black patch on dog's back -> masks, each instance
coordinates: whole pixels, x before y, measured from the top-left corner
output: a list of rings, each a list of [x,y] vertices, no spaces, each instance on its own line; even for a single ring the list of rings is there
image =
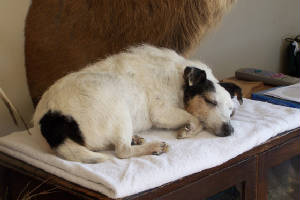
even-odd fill
[[[55,148],[57,147],[64,142],[66,138],[69,138],[75,142],[81,145],[84,145],[84,140],[82,136],[81,132],[77,123],[71,116],[66,116],[56,111],[48,111],[39,122],[40,124],[42,135],[44,136],[51,148]]]

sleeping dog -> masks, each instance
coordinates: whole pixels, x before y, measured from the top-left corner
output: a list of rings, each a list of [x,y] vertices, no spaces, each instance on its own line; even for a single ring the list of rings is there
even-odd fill
[[[205,128],[219,136],[227,136],[234,132],[230,122],[230,116],[235,111],[231,96],[238,91],[241,98],[240,89],[233,85],[224,85],[231,88],[231,95],[224,88],[213,75],[210,68],[200,62],[188,60],[180,56],[170,49],[158,48],[147,45],[142,45],[112,56],[90,65],[78,72],[71,73],[57,81],[45,92],[37,106],[33,119],[34,126],[38,127],[52,149],[61,157],[68,160],[89,163],[103,162],[111,157],[98,151],[110,149],[114,145],[116,157],[123,158],[152,154],[158,155],[167,151],[168,146],[165,142],[157,141],[145,144],[143,139],[133,134],[139,132],[147,130],[153,127],[169,129],[179,129],[177,138],[185,138],[195,135]]]

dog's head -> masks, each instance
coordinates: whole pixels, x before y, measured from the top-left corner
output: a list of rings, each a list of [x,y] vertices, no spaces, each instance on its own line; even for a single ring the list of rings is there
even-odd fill
[[[242,102],[242,96],[241,89],[233,83],[218,83],[208,80],[205,71],[194,67],[186,67],[183,74],[184,82],[184,99],[185,109],[193,115],[197,117],[201,122],[206,129],[214,133],[218,136],[228,136],[232,134],[234,130],[230,122],[230,118],[234,113],[234,103],[231,98],[236,94],[241,105]]]

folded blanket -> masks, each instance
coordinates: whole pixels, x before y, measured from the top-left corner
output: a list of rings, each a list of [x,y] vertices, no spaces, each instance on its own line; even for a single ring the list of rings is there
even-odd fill
[[[209,133],[204,132],[193,138],[177,140],[174,131],[158,130],[152,130],[139,134],[148,141],[157,140],[166,141],[170,146],[169,152],[160,156],[149,155],[127,159],[121,159],[115,158],[112,160],[96,164],[86,164],[64,160],[57,157],[53,153],[37,130],[31,129],[32,137],[25,132],[16,132],[4,137],[0,138],[0,151],[65,179],[91,189],[102,193],[112,198],[120,198],[153,188],[203,170],[209,168],[217,166],[258,145],[264,142],[277,134],[300,126],[300,110],[274,105],[267,103],[244,99],[244,104],[238,108],[235,115],[232,120],[232,124],[235,130],[234,135],[227,137],[217,137]]]

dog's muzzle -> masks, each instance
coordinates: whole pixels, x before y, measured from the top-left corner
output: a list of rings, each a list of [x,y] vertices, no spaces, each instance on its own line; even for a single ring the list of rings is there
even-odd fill
[[[217,135],[219,136],[222,137],[230,136],[234,131],[234,129],[230,123],[223,123],[221,130],[221,133]]]

